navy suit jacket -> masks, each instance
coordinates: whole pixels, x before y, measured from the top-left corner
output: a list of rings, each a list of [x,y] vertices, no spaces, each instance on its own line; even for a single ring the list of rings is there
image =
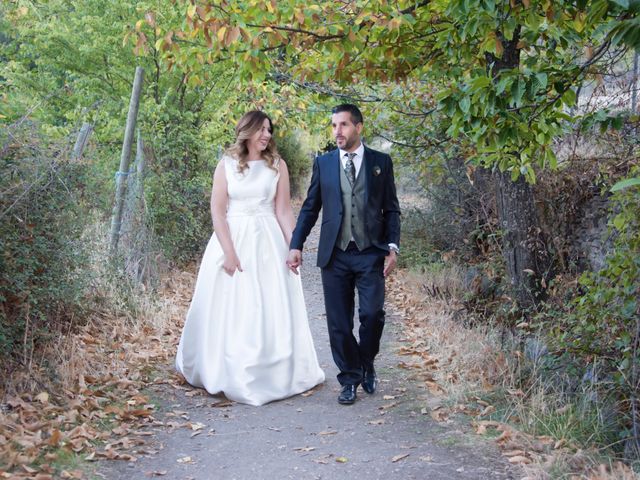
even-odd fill
[[[302,206],[292,237],[290,248],[301,250],[308,235],[315,224],[322,208],[323,212],[317,258],[317,265],[322,268],[328,264],[339,235],[343,213],[340,179],[341,162],[338,149],[314,159],[312,175],[306,198]],[[359,175],[365,175],[365,193],[366,197],[365,218],[365,229],[374,246],[387,251],[389,243],[400,244],[400,210],[396,192],[392,162],[389,155],[365,147],[362,166]]]

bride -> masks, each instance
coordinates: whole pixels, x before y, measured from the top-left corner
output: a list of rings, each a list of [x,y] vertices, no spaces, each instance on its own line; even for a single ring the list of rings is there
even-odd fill
[[[273,126],[269,117],[261,111],[250,111],[241,118],[236,127],[236,142],[221,159],[214,173],[211,207],[214,231],[203,256],[193,296],[177,351],[176,368],[192,386],[205,388],[211,394],[222,392],[231,400],[252,405],[260,405],[303,392],[324,381],[324,373],[319,366],[308,323],[300,277],[290,272],[285,263],[292,232],[295,224],[290,202],[289,176],[286,163],[278,154],[272,137]]]

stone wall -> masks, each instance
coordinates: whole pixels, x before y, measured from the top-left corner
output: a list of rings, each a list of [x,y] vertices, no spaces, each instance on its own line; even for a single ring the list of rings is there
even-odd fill
[[[572,229],[571,244],[575,253],[579,269],[597,271],[604,267],[606,254],[612,247],[612,240],[607,225],[609,217],[609,204],[608,197],[598,195],[590,199],[583,205]]]

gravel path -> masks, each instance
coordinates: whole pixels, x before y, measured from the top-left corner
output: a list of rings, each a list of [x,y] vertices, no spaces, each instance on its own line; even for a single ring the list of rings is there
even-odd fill
[[[402,360],[396,353],[401,324],[399,318],[388,315],[382,348],[376,363],[381,385],[373,396],[358,389],[358,402],[348,407],[337,404],[339,388],[336,378],[337,370],[332,361],[324,315],[324,308],[319,270],[315,265],[315,244],[318,232],[315,228],[305,250],[303,280],[311,328],[319,358],[328,379],[308,396],[300,395],[260,407],[232,404],[226,406],[223,398],[201,394],[190,389],[180,390],[166,384],[154,386],[150,395],[159,407],[154,417],[165,424],[150,429],[155,435],[136,451],[137,462],[99,462],[96,476],[109,479],[146,479],[154,477],[177,479],[235,479],[240,480],[365,478],[370,479],[516,479],[522,476],[498,451],[493,443],[470,432],[467,422],[439,423],[422,413],[425,392],[408,377],[409,372],[396,366]],[[171,422],[183,424],[188,421],[197,428],[170,428]],[[172,365],[160,366],[168,372],[172,371]]]

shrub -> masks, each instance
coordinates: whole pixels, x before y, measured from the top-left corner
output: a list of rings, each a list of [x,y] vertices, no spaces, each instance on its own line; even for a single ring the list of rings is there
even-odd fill
[[[86,269],[87,256],[80,239],[86,224],[87,212],[82,200],[87,170],[86,165],[68,160],[65,151],[40,139],[36,127],[20,129],[7,128],[8,136],[0,139],[2,147],[0,185],[0,302],[0,355],[9,360],[7,366],[15,359],[29,366],[39,343],[69,324],[74,316],[83,309],[83,296],[90,277]]]
[[[209,172],[189,178],[173,171],[148,176],[145,185],[145,193],[155,235],[159,242],[166,257],[177,263],[185,263],[201,254],[212,233],[210,209],[211,176]]]
[[[300,134],[295,132],[276,137],[276,143],[279,152],[286,162],[290,176],[291,194],[292,198],[297,197],[304,193],[307,177],[309,173],[312,161],[312,152]]]
[[[619,433],[635,451],[634,456],[640,455],[640,257],[640,189],[636,186],[616,193],[612,198],[612,211],[616,212],[609,224],[614,231],[614,248],[607,258],[605,267],[597,272],[586,272],[579,278],[583,293],[575,299],[574,310],[567,315],[563,324],[555,329],[559,340],[559,347],[566,350],[567,354],[582,359],[598,359],[601,371],[598,375],[608,383],[605,388],[616,393],[620,403],[620,410],[626,418],[626,429]],[[637,166],[635,176],[640,172]]]

